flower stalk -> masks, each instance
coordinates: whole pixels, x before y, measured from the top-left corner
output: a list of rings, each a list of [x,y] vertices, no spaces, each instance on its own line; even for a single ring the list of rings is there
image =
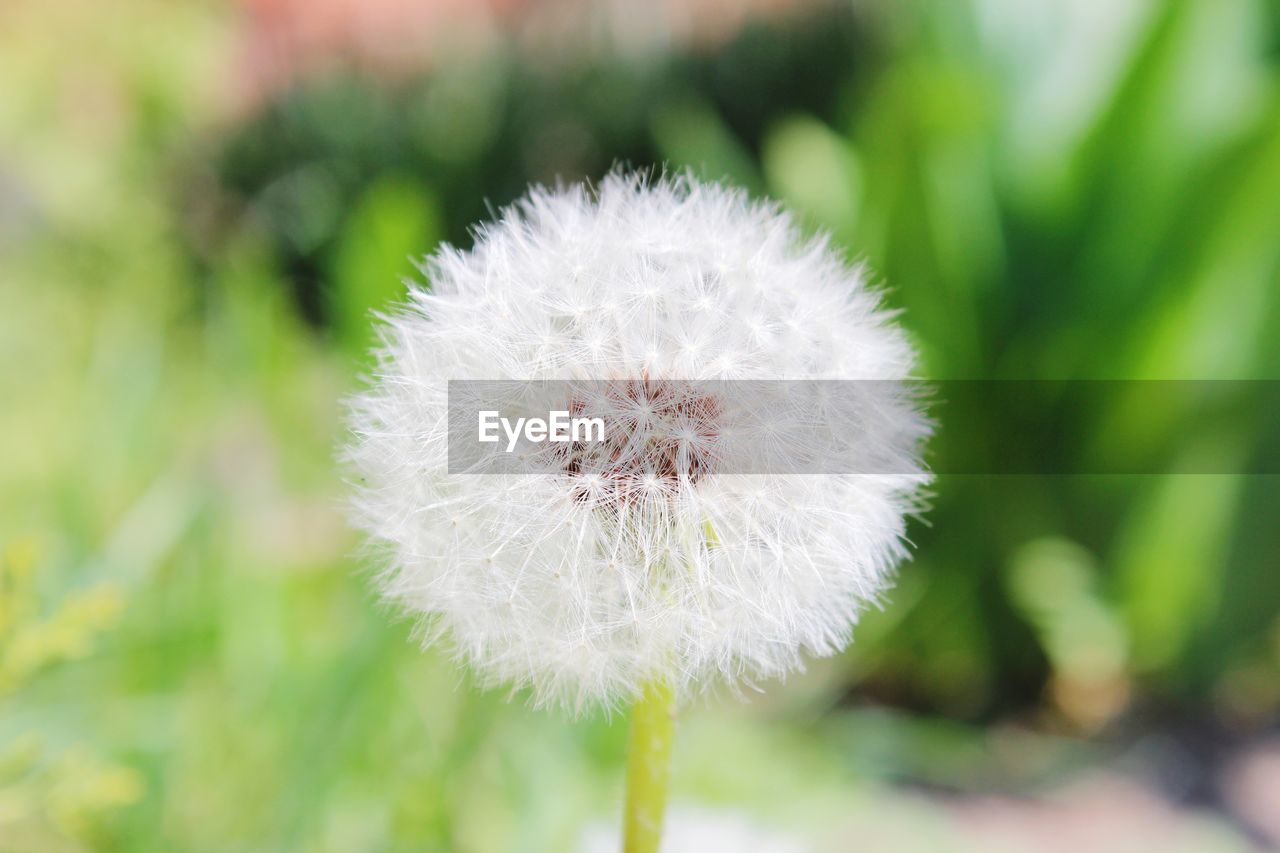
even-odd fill
[[[659,850],[668,788],[669,768],[675,721],[675,697],[671,685],[661,682],[650,682],[633,707],[629,740],[624,825],[624,853],[655,853]]]

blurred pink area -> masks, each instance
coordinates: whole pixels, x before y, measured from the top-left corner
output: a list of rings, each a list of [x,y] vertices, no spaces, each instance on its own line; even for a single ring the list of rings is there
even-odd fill
[[[954,806],[950,812],[962,835],[984,850],[1034,850],[1046,853],[1089,851],[1093,853],[1132,853],[1138,851],[1209,849],[1238,849],[1238,836],[1209,815],[1176,806],[1141,785],[1118,777],[1101,776],[1079,782],[1044,799],[1024,800],[1001,797],[975,798]]]
[[[1280,741],[1274,741],[1257,747],[1237,759],[1228,771],[1224,783],[1228,803],[1235,814],[1256,832],[1265,837],[1275,849],[1280,849]]]
[[[823,0],[600,0],[333,0],[236,0],[242,11],[238,81],[242,94],[251,102],[262,100],[295,80],[343,66],[391,77],[429,67],[436,57],[515,43],[534,47],[573,48],[582,53],[634,52],[680,44],[715,45],[733,36],[752,17],[784,13],[799,7],[820,5]]]
[[[242,10],[240,81],[252,101],[267,96],[301,77],[344,64],[375,72],[392,74],[410,71],[424,64],[430,47],[442,31],[469,33],[474,40],[488,37],[499,19],[512,14],[527,0],[433,0],[424,3],[413,0],[238,0]]]

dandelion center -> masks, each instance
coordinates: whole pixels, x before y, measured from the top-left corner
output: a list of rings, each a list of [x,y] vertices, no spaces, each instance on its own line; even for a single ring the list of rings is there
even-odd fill
[[[696,486],[703,478],[715,472],[720,456],[724,407],[718,396],[695,382],[646,378],[598,383],[589,390],[576,392],[567,406],[572,417],[601,417],[605,425],[603,441],[565,443],[549,449],[555,469],[571,476],[571,495],[576,502],[607,505],[638,500],[668,499]]]

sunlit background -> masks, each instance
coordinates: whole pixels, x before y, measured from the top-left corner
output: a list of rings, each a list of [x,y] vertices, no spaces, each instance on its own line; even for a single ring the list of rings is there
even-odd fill
[[[1280,379],[1280,4],[1266,0],[957,0],[561,2],[522,0],[5,0],[0,18],[0,850],[559,851],[613,849],[626,719],[569,720],[478,689],[441,653],[420,651],[411,624],[377,604],[357,539],[342,521],[341,402],[367,366],[371,311],[397,300],[418,259],[442,241],[468,246],[470,227],[534,183],[600,177],[616,164],[690,169],[781,200],[876,272],[937,379]],[[941,476],[928,520],[911,526],[915,551],[885,609],[867,615],[849,652],[745,697],[712,696],[683,715],[675,759],[671,850],[1248,850],[1280,845],[1280,476],[1255,476],[1266,438],[1248,418],[1149,411],[1118,395],[1071,417],[1070,454],[1045,470],[1158,447],[1217,476]],[[980,426],[998,441],[1017,441],[997,406]]]

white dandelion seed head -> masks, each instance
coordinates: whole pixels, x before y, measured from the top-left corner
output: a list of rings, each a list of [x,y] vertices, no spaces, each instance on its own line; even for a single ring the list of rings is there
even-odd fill
[[[847,646],[860,612],[882,594],[904,553],[904,524],[928,478],[919,461],[919,445],[929,429],[912,397],[894,394],[856,441],[855,452],[895,460],[891,470],[873,475],[740,475],[714,468],[740,437],[725,409],[681,384],[689,380],[883,379],[891,387],[912,377],[914,351],[858,268],[850,268],[821,240],[804,239],[786,214],[739,191],[685,177],[653,180],[613,173],[597,187],[534,191],[478,232],[473,250],[442,249],[422,266],[429,286],[412,288],[406,305],[387,319],[375,380],[352,402],[350,458],[359,480],[354,515],[386,555],[380,584],[387,598],[422,618],[428,641],[444,641],[488,683],[531,689],[534,701],[578,711],[633,699],[650,680],[669,681],[683,697],[708,686],[751,684],[801,667],[805,655],[829,656]],[[557,475],[515,476],[448,473],[447,380],[537,380],[617,380],[640,391],[613,400],[641,442],[563,458]],[[783,412],[750,432],[751,447],[820,460],[833,444],[813,441],[814,429],[792,431]]]

